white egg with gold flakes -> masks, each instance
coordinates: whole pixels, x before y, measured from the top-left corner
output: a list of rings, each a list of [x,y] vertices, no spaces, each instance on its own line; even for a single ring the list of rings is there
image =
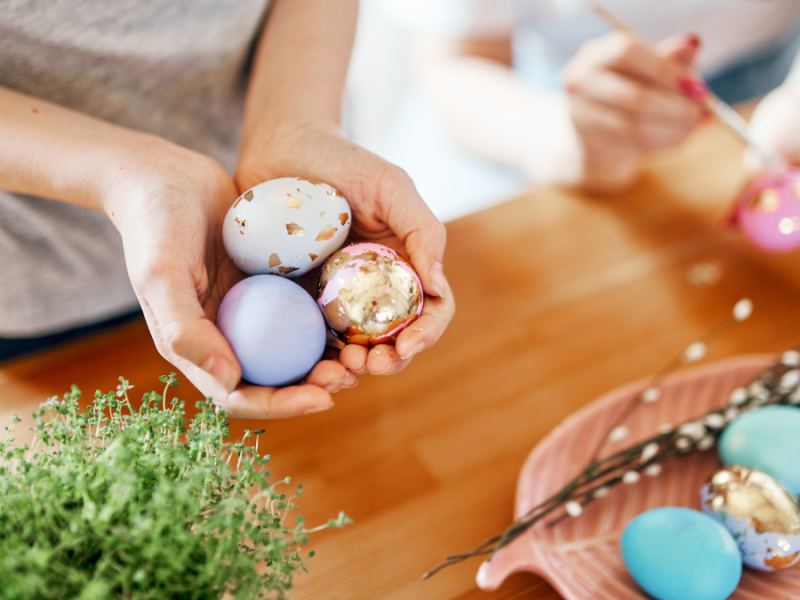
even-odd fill
[[[270,274],[297,277],[320,265],[345,242],[350,229],[352,216],[348,203],[339,191],[326,183],[298,178],[281,178],[262,183],[250,189],[236,200],[226,215],[222,231],[224,246],[229,256],[240,269],[249,274]]]

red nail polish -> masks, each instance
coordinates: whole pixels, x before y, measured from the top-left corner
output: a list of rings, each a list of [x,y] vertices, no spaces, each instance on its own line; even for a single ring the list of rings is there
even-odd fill
[[[710,92],[703,82],[686,76],[682,76],[677,79],[677,86],[682,93],[688,97],[696,101],[702,101]]]
[[[701,40],[696,34],[690,33],[685,35],[686,44],[692,48],[696,49],[700,46]]]

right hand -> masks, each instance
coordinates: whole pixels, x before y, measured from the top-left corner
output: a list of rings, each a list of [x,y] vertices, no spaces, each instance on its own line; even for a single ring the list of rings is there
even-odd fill
[[[226,291],[246,276],[228,258],[221,240],[221,222],[238,193],[232,179],[219,164],[209,158],[154,137],[131,158],[106,187],[103,197],[105,211],[121,233],[129,275],[159,352],[180,370],[203,393],[233,417],[254,418],[277,418],[297,416],[330,408],[333,404],[330,393],[356,385],[356,376],[336,360],[324,360],[317,364],[302,384],[277,389],[241,383],[241,368],[229,344],[215,324],[218,309]],[[146,166],[141,166],[140,156],[147,156]]]
[[[571,115],[584,153],[584,180],[589,187],[611,189],[623,187],[631,183],[638,173],[639,161],[643,153],[672,147],[683,141],[705,116],[702,106],[687,97],[681,88],[693,77],[692,69],[699,42],[695,36],[680,36],[667,39],[654,48],[629,33],[613,32],[584,44],[565,68],[564,81],[569,98]]]

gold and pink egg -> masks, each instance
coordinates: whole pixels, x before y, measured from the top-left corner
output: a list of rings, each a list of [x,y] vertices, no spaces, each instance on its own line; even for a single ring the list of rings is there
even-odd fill
[[[767,174],[751,183],[739,197],[731,215],[731,221],[735,223],[753,245],[768,252],[787,252],[800,247],[800,169],[791,168],[784,172]]]
[[[330,256],[323,266],[320,277],[317,301],[332,332],[343,342],[370,347],[381,344],[394,344],[398,334],[421,314],[423,306],[423,294],[420,279],[409,262],[390,247],[374,243],[357,243],[343,248]]]

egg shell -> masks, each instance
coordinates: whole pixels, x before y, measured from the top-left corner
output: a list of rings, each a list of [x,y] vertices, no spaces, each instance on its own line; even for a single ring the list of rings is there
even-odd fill
[[[800,494],[800,408],[789,406],[765,406],[745,412],[728,425],[720,438],[718,449],[720,460],[726,465],[739,465],[767,473],[783,485],[796,497]]]
[[[268,275],[260,275],[244,279],[231,288],[222,301],[217,318],[217,325],[230,344],[241,365],[243,378],[253,384],[268,386],[282,386],[297,382],[308,374],[321,358],[326,344],[326,329],[322,315],[313,298],[297,284],[284,278]]]
[[[410,263],[393,249],[376,243],[356,243],[348,246],[333,254],[324,265],[320,275],[317,300],[326,321],[332,332],[342,341],[349,344],[357,344],[369,347],[382,344],[394,344],[400,332],[418,318],[422,312],[424,300],[421,281]]]
[[[747,187],[736,202],[732,218],[750,242],[757,247],[768,252],[786,252],[800,247],[800,170],[793,168],[783,173],[771,173],[758,178]]]
[[[624,564],[635,581],[649,594],[658,600],[723,600],[732,594],[739,582],[742,572],[742,563],[737,545],[727,530],[716,520],[698,511],[676,507],[665,507],[651,510],[641,514],[629,523],[623,533],[621,541],[621,550]]]
[[[226,214],[222,228],[223,241],[226,251],[238,268],[249,274],[270,274],[297,277],[320,265],[345,242],[351,226],[351,210],[345,198],[334,188],[326,183],[298,178],[281,178],[262,183],[250,189],[237,199]]]

